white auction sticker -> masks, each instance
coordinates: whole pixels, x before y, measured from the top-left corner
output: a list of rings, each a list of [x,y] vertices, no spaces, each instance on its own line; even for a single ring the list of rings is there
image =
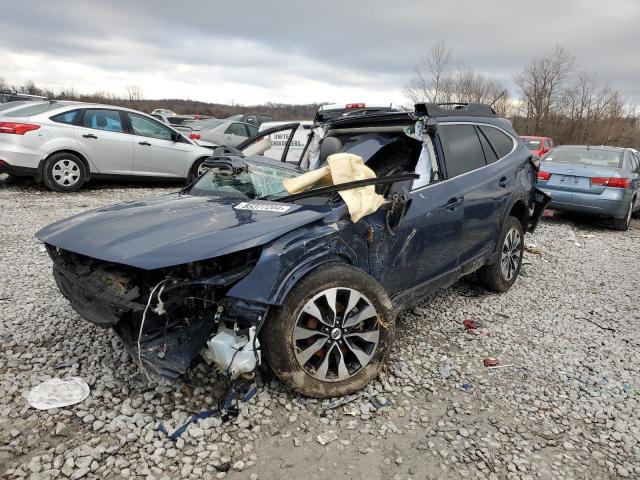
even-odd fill
[[[237,205],[233,208],[244,210],[262,211],[277,212],[285,212],[289,210],[292,206],[274,204],[246,202],[242,202]]]

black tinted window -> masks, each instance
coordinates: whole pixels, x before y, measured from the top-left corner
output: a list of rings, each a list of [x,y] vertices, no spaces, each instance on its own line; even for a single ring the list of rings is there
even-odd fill
[[[513,150],[514,144],[513,140],[507,135],[501,131],[496,128],[486,126],[482,126],[478,128],[480,128],[494,148],[499,158],[501,158],[509,154]]]
[[[84,127],[115,132],[124,132],[119,112],[114,110],[98,109],[89,109],[85,111],[82,123]]]
[[[492,163],[498,160],[497,154],[494,149],[489,142],[484,134],[481,130],[477,130],[478,136],[480,140],[485,156],[486,160],[488,164]]]
[[[473,125],[441,125],[439,129],[445,152],[445,161],[448,178],[453,178],[457,176],[484,166],[486,165],[485,158],[479,138]]]
[[[73,110],[68,112],[64,112],[51,117],[50,119],[55,122],[67,124],[74,124],[79,114],[79,110]]]

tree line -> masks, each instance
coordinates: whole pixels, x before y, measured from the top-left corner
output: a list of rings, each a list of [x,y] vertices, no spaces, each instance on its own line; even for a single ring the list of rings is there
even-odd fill
[[[235,104],[231,105],[184,99],[144,99],[142,87],[133,85],[127,86],[125,95],[118,95],[110,92],[98,91],[91,93],[81,93],[73,88],[67,88],[55,89],[38,87],[33,81],[29,81],[22,85],[10,85],[0,76],[0,92],[10,92],[44,96],[52,99],[77,101],[121,106],[149,113],[158,108],[169,109],[178,114],[195,114],[211,116],[218,118],[225,118],[231,115],[243,113],[261,113],[273,116],[277,120],[303,120],[312,119],[321,104],[289,104],[269,102],[257,105],[247,105]]]
[[[423,101],[440,103],[457,102],[477,102],[493,104],[499,115],[510,119],[519,134],[547,136],[554,138],[556,144],[579,144],[608,145],[640,148],[640,127],[635,106],[628,104],[621,93],[593,73],[580,68],[573,57],[560,45],[554,51],[540,58],[535,58],[513,79],[518,89],[517,96],[511,97],[504,82],[485,73],[476,71],[466,66],[442,40],[431,47],[415,69],[413,75],[405,87],[405,95],[415,103]]]

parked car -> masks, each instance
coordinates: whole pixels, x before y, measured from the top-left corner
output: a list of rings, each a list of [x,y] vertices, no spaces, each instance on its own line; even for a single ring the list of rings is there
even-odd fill
[[[529,150],[538,157],[541,157],[548,152],[554,147],[554,142],[550,137],[532,136],[519,136],[523,141]]]
[[[206,119],[211,117],[207,116],[195,115],[179,115],[169,116],[157,114],[150,114],[155,118],[170,126],[176,126],[181,125],[195,121]]]
[[[613,227],[618,230],[628,230],[632,215],[640,209],[640,201],[638,197],[638,179],[640,172],[640,160],[632,149],[615,147],[574,145],[556,147],[541,159],[540,171],[537,176],[539,188],[551,197],[549,208],[557,210],[593,214],[611,218]]]
[[[288,153],[286,157],[286,161],[295,163],[299,163],[313,126],[313,121],[295,121],[300,126],[295,131],[291,142],[289,142],[289,131],[285,129],[269,135],[271,142],[271,147],[264,152],[264,155],[273,158],[280,159],[288,144]],[[278,126],[289,124],[293,122],[263,122],[259,128],[259,134],[263,134],[266,131]]]
[[[6,92],[4,93],[0,93],[0,104],[8,102],[21,101],[46,101],[49,99],[44,96],[27,94],[17,93],[10,93]]]
[[[202,120],[194,121],[178,126],[174,127],[189,136],[189,138],[198,142],[207,142],[219,146],[227,146],[236,147],[249,138],[258,134],[258,127],[250,124],[227,119],[223,120],[212,118]]]
[[[171,110],[167,109],[154,109],[151,113],[152,117],[154,115],[159,115],[168,117],[169,116],[174,116],[177,114]]]
[[[521,267],[525,232],[534,230],[548,197],[535,189],[536,172],[530,154],[507,120],[498,118],[488,105],[465,104],[452,108],[419,103],[414,111],[355,115],[324,122],[319,150],[307,149],[298,167],[286,161],[286,151],[278,161],[261,155],[245,156],[229,147],[222,148],[205,164],[211,169],[183,192],[97,209],[50,225],[37,233],[53,260],[53,274],[62,293],[81,316],[99,326],[113,327],[136,362],[152,377],[178,382],[201,352],[226,374],[246,372],[264,356],[277,376],[294,390],[312,397],[335,397],[358,390],[375,378],[390,354],[395,334],[395,313],[422,301],[423,296],[477,270],[484,286],[503,293],[516,282]],[[286,192],[282,181],[299,176],[315,154],[322,166],[336,153],[355,153],[378,175],[374,178],[311,189],[293,195]],[[355,188],[373,185],[387,199],[378,210],[354,222],[339,193]],[[245,150],[265,139],[259,136],[244,142]],[[426,135],[407,134],[414,127]]]
[[[53,190],[63,192],[77,191],[88,180],[96,178],[132,178],[190,180],[197,178],[199,168],[212,151],[198,145],[178,132],[143,113],[128,109],[105,105],[67,102],[30,102],[17,108],[0,112],[0,172],[12,175],[32,176]]]
[[[257,113],[248,113],[246,114],[241,114],[229,116],[224,120],[232,120],[253,125],[259,127],[262,123],[267,122],[274,122],[274,117],[270,115],[263,114]]]

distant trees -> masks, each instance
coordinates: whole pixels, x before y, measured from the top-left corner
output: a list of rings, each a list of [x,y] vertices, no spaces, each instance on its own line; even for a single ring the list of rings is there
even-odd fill
[[[129,101],[137,101],[142,100],[142,91],[141,87],[133,85],[131,85],[126,87],[127,96]]]
[[[621,93],[599,78],[596,74],[581,70],[577,66],[574,58],[562,47],[556,47],[554,51],[546,56],[534,59],[513,79],[520,90],[521,102],[512,117],[514,125],[520,133],[552,136],[557,143],[600,144],[631,146],[640,146],[640,135],[635,109],[625,102]]]
[[[497,79],[484,73],[476,71],[466,66],[462,60],[455,57],[452,49],[442,40],[432,46],[415,69],[413,75],[404,88],[404,93],[413,103],[426,102],[446,103],[467,102],[473,102],[494,104],[498,110],[506,111],[508,104],[508,91],[505,85]]]

